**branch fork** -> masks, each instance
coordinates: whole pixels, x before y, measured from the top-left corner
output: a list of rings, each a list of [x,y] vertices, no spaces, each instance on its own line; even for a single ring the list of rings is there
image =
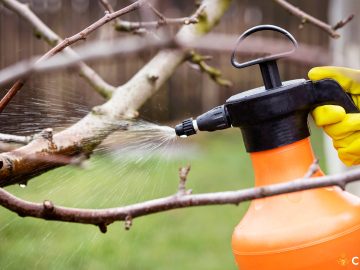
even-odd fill
[[[193,194],[191,189],[187,190],[186,187],[186,183],[188,175],[192,166],[188,165],[187,166],[179,168],[179,182],[178,191],[176,195],[177,196],[181,196]]]

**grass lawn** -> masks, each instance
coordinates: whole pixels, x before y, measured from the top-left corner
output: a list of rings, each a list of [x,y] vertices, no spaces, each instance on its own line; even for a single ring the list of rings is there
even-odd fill
[[[0,269],[140,269],[167,269],[236,269],[232,255],[230,243],[232,231],[246,210],[248,203],[237,206],[211,206],[176,210],[143,217],[136,219],[130,231],[125,231],[122,221],[110,225],[106,234],[102,234],[97,227],[89,225],[70,224],[26,218],[22,218],[0,207]],[[38,203],[48,198],[57,204],[75,207],[113,207],[173,194],[177,188],[178,182],[177,171],[179,166],[190,163],[192,167],[187,186],[197,193],[240,189],[252,186],[253,176],[249,157],[245,152],[239,130],[230,130],[211,134],[202,134],[193,139],[184,140],[178,148],[185,152],[188,145],[192,146],[188,157],[161,158],[154,155],[146,161],[142,161],[117,154],[100,154],[92,156],[88,169],[84,170],[68,167],[56,169],[32,180],[26,188],[13,186],[6,189],[21,197]],[[320,138],[318,130],[314,136],[314,145],[318,156],[322,159]]]

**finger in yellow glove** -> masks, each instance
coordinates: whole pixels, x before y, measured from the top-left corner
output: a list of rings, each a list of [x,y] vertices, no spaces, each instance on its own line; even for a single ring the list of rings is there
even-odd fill
[[[319,126],[323,127],[325,132],[332,138],[334,146],[338,152],[339,157],[347,166],[360,164],[360,113],[346,114],[345,110],[342,107],[333,105],[318,106],[312,113],[315,123]],[[350,93],[355,104],[359,109],[360,99],[360,71],[352,69],[340,67],[317,67],[310,70],[308,74],[309,78],[314,81],[328,78],[336,80],[346,92]]]

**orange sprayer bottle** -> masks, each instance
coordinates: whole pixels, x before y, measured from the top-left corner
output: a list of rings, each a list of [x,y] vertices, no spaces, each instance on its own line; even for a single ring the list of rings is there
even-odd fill
[[[341,105],[348,112],[355,113],[359,111],[350,98],[334,80],[323,80],[316,82],[298,80],[282,83],[277,68],[276,59],[285,56],[293,51],[265,57],[242,63],[235,61],[235,50],[232,56],[232,64],[238,69],[259,63],[264,82],[264,87],[240,93],[229,98],[224,105],[219,106],[201,115],[195,119],[187,119],[175,127],[178,136],[189,136],[199,131],[213,131],[233,127],[240,127],[247,152],[250,153],[255,173],[255,186],[261,186],[290,181],[304,176],[315,159],[310,143],[307,121],[309,112],[317,106],[327,104]],[[234,231],[232,239],[232,247],[236,262],[240,270],[293,270],[314,269],[318,270],[341,269],[360,269],[360,199],[336,187],[328,187],[280,195],[252,201],[247,212]],[[263,25],[249,29],[238,39],[239,43],[254,32],[265,30],[276,31],[283,34],[297,47],[297,43],[293,36],[284,29],[270,25]],[[323,175],[320,169],[315,176]]]

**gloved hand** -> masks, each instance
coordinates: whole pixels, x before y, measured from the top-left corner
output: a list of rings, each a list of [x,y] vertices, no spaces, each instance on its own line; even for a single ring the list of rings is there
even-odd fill
[[[333,105],[323,105],[313,110],[312,115],[316,124],[324,129],[325,132],[332,138],[334,146],[338,152],[339,157],[347,166],[360,164],[360,113],[356,113],[346,114],[345,110],[342,107]],[[317,67],[310,70],[308,74],[309,78],[314,81],[328,78],[336,80],[346,92],[350,93],[355,104],[359,109],[360,101],[360,70],[356,70],[342,67]]]

